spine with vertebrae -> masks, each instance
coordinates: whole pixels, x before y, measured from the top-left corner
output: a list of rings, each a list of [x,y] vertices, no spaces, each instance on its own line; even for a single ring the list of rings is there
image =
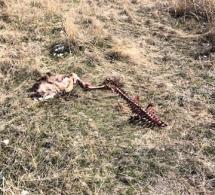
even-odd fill
[[[116,94],[123,99],[124,99],[134,115],[130,119],[131,122],[139,122],[143,125],[147,127],[166,127],[167,125],[167,124],[160,120],[160,118],[155,114],[154,107],[152,104],[149,104],[145,111],[140,105],[138,101],[130,97],[129,96],[119,85],[116,81],[110,79],[106,79],[104,83],[103,83],[106,88],[106,89],[110,89],[112,91]]]

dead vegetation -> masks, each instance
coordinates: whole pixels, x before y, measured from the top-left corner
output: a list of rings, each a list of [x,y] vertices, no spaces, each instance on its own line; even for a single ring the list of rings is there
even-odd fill
[[[193,17],[198,20],[200,21],[201,20],[209,22],[212,25],[214,25],[215,7],[215,2],[212,0],[173,0],[173,5],[172,9],[170,9],[171,14],[176,17],[183,17],[181,16],[190,17],[188,16]]]
[[[200,31],[196,34],[181,34],[180,37],[191,41],[193,40],[197,40],[200,46],[201,45],[207,45],[197,50],[198,50],[194,56],[196,57],[194,58],[199,58],[199,56],[210,56],[211,53],[214,53],[215,49],[215,19],[214,21],[215,15],[215,2],[212,0],[185,0],[181,1],[176,0],[172,1],[172,7],[170,7],[169,11],[171,15],[177,18],[183,17],[186,20],[195,19],[199,24],[199,29]],[[203,27],[205,26],[206,28]]]
[[[172,1],[150,0],[115,1],[92,0],[30,0],[0,0],[0,118],[0,193],[8,195],[13,194],[136,194],[215,194],[215,156],[214,95],[215,87],[214,64],[215,60],[213,38],[213,1],[176,1],[172,5]],[[97,84],[107,76],[118,75],[123,79],[125,88],[128,93],[142,97],[141,104],[145,107],[151,102],[155,104],[162,119],[168,123],[168,127],[163,129],[151,129],[129,124],[127,120],[129,116],[123,101],[116,102],[116,97],[108,92],[99,91],[86,93],[76,88],[74,92],[78,97],[56,98],[46,102],[34,102],[28,96],[27,91],[41,75],[48,72],[67,74],[76,73],[85,80]],[[57,42],[70,47],[68,54],[56,59],[50,53],[50,46],[56,45]],[[202,50],[209,48],[209,56],[199,55],[198,48]],[[168,9],[174,5],[173,15],[169,15]],[[121,109],[113,109],[122,104]],[[198,58],[192,57],[197,52]]]

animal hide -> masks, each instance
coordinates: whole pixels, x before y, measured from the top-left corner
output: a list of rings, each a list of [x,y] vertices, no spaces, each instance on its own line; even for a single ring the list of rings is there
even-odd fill
[[[70,75],[66,75],[58,74],[54,75],[50,73],[47,73],[46,76],[43,77],[38,80],[29,91],[32,92],[31,97],[35,100],[40,101],[44,101],[48,99],[53,98],[58,94],[66,93],[71,92],[76,84],[78,83],[83,85],[83,82],[81,82],[79,77],[74,73],[73,73]]]

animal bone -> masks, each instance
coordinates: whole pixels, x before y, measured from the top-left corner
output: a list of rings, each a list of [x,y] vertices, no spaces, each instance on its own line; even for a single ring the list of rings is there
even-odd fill
[[[120,80],[112,79],[106,79],[101,87],[101,89],[108,89],[115,93],[123,99],[125,100],[131,110],[134,115],[134,116],[131,117],[130,121],[133,122],[138,121],[142,123],[144,125],[150,127],[164,127],[168,125],[161,121],[159,117],[155,114],[154,107],[152,104],[149,104],[145,111],[140,105],[139,102],[139,97],[137,96],[134,98],[130,98],[128,94],[122,89],[121,88],[121,83],[118,81]]]
[[[70,75],[64,75],[58,74],[54,75],[50,73],[48,73],[36,82],[30,90],[33,92],[31,96],[34,100],[40,101],[44,101],[54,97],[58,94],[66,92],[67,93],[73,90],[74,86],[78,84],[82,88],[86,90],[90,90],[103,89],[110,90],[125,100],[130,109],[134,115],[130,119],[131,122],[137,122],[135,121],[141,122],[144,126],[151,127],[163,127],[167,126],[155,113],[153,104],[149,104],[145,111],[142,107],[139,102],[139,96],[135,96],[134,98],[130,98],[128,94],[121,88],[123,86],[119,79],[114,78],[112,79],[107,79],[99,86],[93,86],[83,81],[74,73]]]

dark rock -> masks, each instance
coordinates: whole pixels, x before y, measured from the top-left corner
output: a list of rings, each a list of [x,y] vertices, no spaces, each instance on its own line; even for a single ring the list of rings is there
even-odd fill
[[[71,52],[71,46],[67,43],[63,43],[64,42],[60,43],[54,44],[51,46],[51,48],[50,52],[52,56],[60,57],[65,55]]]

